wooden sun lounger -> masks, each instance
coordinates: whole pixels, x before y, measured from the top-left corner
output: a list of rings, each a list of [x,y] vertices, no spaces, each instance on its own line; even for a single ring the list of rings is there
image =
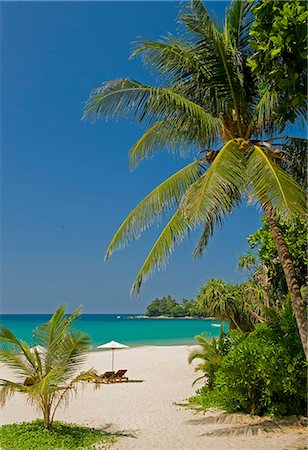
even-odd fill
[[[128,377],[126,377],[124,376],[127,371],[126,369],[120,369],[122,370],[118,370],[117,373],[114,374],[110,381],[115,382],[128,382]]]
[[[113,371],[106,371],[105,373],[101,374],[99,374],[95,373],[95,383],[108,383],[110,379],[111,381],[112,379],[115,374],[115,372]]]
[[[112,378],[115,374],[115,372],[113,371],[106,371],[104,374],[98,375],[102,378]]]

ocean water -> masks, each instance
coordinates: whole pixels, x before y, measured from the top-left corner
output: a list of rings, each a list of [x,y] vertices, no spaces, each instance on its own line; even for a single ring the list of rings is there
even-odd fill
[[[178,319],[155,319],[133,318],[131,314],[122,314],[118,315],[110,314],[82,314],[74,325],[75,328],[83,331],[89,334],[93,348],[108,341],[113,340],[132,346],[149,345],[170,345],[195,344],[194,336],[203,333],[209,337],[218,337],[220,328],[220,322],[216,320]],[[0,323],[14,332],[16,336],[32,345],[32,332],[36,327],[49,320],[51,316],[47,314],[2,314],[0,317]]]

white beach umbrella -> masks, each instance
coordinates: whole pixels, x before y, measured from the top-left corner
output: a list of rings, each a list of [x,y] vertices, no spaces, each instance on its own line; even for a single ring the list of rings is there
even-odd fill
[[[101,345],[96,348],[103,349],[111,349],[112,351],[112,372],[114,369],[114,350],[117,349],[121,349],[130,347],[126,345],[113,340],[109,342]]]

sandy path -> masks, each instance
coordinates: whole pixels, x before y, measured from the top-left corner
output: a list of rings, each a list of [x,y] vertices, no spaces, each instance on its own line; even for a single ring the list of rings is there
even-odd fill
[[[199,450],[203,449],[224,450],[257,450],[261,449],[282,450],[297,450],[308,446],[308,435],[303,427],[284,427],[264,420],[255,422],[244,416],[229,416],[213,411],[202,414],[175,405],[194,393],[191,383],[196,376],[192,366],[187,365],[187,355],[190,347],[184,346],[175,347],[138,347],[125,350],[117,350],[115,356],[116,368],[127,368],[130,380],[144,380],[141,382],[104,385],[98,390],[94,390],[90,384],[81,388],[78,397],[73,399],[67,409],[58,411],[57,419],[103,428],[110,432],[122,432],[125,436],[118,441],[114,448],[118,450],[155,450]],[[35,419],[37,416],[36,411],[19,396],[10,400],[0,414],[0,424]],[[110,368],[110,351],[89,354],[85,368],[96,367],[100,372]],[[0,367],[0,377],[7,377],[7,369]]]

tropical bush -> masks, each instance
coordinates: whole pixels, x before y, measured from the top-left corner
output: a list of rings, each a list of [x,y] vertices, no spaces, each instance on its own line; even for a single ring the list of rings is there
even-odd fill
[[[69,401],[71,395],[77,392],[75,388],[78,382],[93,380],[93,371],[77,372],[91,347],[89,338],[87,334],[73,330],[70,325],[76,320],[80,312],[80,307],[68,317],[65,314],[65,306],[60,306],[48,322],[35,329],[33,333],[33,339],[36,345],[32,348],[25,342],[18,339],[10,330],[3,326],[0,327],[0,342],[1,346],[0,361],[10,368],[17,378],[13,380],[0,379],[0,403],[2,407],[9,397],[17,392],[25,395],[29,401],[40,410],[44,419],[44,428],[51,430],[55,414],[60,405]]]
[[[291,305],[288,300],[284,309],[279,313],[270,311],[266,324],[258,324],[253,332],[246,335],[242,332],[237,331],[230,335],[231,343],[229,350],[217,366],[215,373],[211,373],[211,383],[202,387],[190,401],[199,404],[204,408],[211,407],[218,407],[230,412],[240,411],[246,413],[264,415],[289,415],[305,413],[307,396],[306,389],[307,367]]]

